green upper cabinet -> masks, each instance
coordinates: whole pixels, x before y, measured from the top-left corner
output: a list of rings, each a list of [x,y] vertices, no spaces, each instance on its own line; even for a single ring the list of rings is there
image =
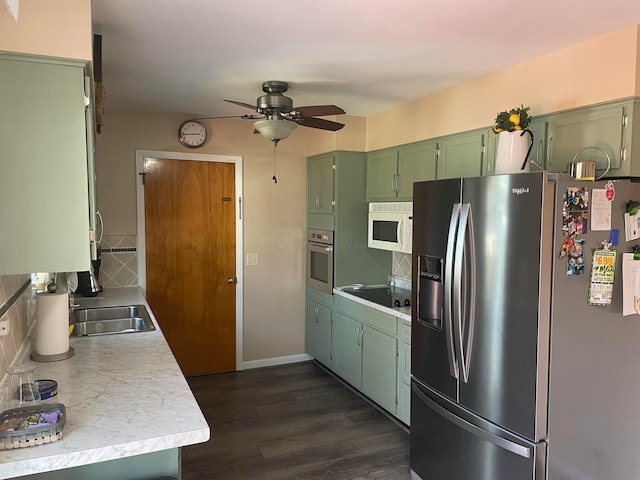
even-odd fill
[[[529,130],[533,135],[533,145],[532,143],[528,162],[530,171],[538,171],[545,167],[546,157],[546,134],[547,122],[543,119],[534,119],[530,125]],[[494,133],[492,129],[487,129],[485,133],[485,148],[484,175],[492,175],[495,170],[495,161],[498,142],[500,136]],[[529,142],[531,142],[531,136],[527,133],[525,133]]]
[[[397,187],[397,195],[399,200],[412,200],[413,196],[413,183],[415,182],[436,179],[436,169],[437,151],[438,145],[436,141],[422,142],[416,144],[406,145],[399,148]]]
[[[308,212],[311,214],[333,214],[334,188],[334,154],[326,154],[308,159]]]
[[[483,172],[483,167],[484,145],[486,134],[486,130],[453,135],[442,138],[439,143],[439,153],[437,167],[438,179],[449,178],[482,176]]]
[[[435,179],[436,175],[437,141],[426,141],[405,145],[398,147],[370,152],[367,157],[367,201],[382,201],[411,200],[413,196],[413,182]]]
[[[2,172],[0,176],[0,201],[4,207],[0,211],[0,274],[19,274],[35,272],[64,272],[89,270],[90,261],[89,191],[87,134],[88,122],[86,107],[90,97],[85,94],[85,74],[86,62],[5,54],[0,56],[0,143],[2,147]]]
[[[396,183],[398,171],[398,148],[387,149],[371,152],[367,155],[367,201],[374,201],[395,200],[397,197],[397,183]]]
[[[533,135],[533,142],[528,160],[530,171],[539,171],[544,168],[547,162],[546,153],[547,124],[546,120],[538,120],[534,118],[529,127],[529,129]]]
[[[549,156],[546,169],[551,172],[566,172],[569,164],[578,152],[584,149],[577,157],[576,161],[592,160],[596,162],[598,175],[603,174],[607,167],[606,155],[597,149],[602,149],[611,159],[611,169],[607,176],[621,176],[630,174],[627,142],[631,140],[627,134],[628,116],[632,108],[632,101],[626,101],[588,107],[552,115],[549,120],[548,127]]]

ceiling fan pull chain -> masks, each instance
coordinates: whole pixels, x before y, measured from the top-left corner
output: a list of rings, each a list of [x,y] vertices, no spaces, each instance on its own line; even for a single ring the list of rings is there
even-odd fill
[[[273,178],[272,176],[273,182],[277,184],[277,175],[276,177],[277,171],[277,145],[278,141],[276,140],[274,141],[273,142]]]

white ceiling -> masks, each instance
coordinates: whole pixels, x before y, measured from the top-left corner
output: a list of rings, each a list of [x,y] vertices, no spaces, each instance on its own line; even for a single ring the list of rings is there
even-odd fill
[[[106,107],[150,111],[177,112],[198,116],[249,115],[251,110],[222,101],[228,99],[254,104],[264,80],[282,80],[290,83],[288,95],[294,99],[294,106],[336,104],[352,115],[369,115],[484,75],[635,24],[640,24],[640,0],[536,0],[529,2],[505,0],[295,0],[92,0],[94,33],[103,35],[103,78],[106,89]]]

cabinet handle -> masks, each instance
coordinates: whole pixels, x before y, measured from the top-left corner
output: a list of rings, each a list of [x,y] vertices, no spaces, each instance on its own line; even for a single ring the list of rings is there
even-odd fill
[[[315,310],[314,314],[315,316],[315,320],[318,325],[319,321],[319,307],[316,307]]]
[[[397,176],[396,174],[396,180],[395,193],[398,194],[399,192],[399,184],[401,176],[399,173]]]
[[[320,207],[320,201],[321,193],[318,193],[316,196],[316,202],[315,200],[316,206],[316,208],[319,209]]]
[[[363,339],[364,329],[365,328],[361,327],[360,334],[360,344],[363,348]]]
[[[547,158],[549,159],[549,164],[550,166],[553,165],[553,147],[552,149],[553,143],[553,137],[550,137],[549,139],[548,152]]]
[[[395,186],[396,174],[394,174],[392,178],[392,186],[391,191],[395,193]]]
[[[359,326],[356,333],[356,342],[358,346],[361,346],[360,337],[360,332],[362,327],[360,326]]]

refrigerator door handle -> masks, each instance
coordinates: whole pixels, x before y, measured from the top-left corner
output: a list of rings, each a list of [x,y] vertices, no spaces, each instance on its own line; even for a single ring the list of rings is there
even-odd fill
[[[475,294],[476,290],[475,277],[475,246],[471,206],[470,204],[462,204],[459,225],[457,236],[454,266],[454,285],[453,300],[456,314],[454,328],[462,373],[462,379],[466,384],[469,378],[471,354],[473,343],[473,335],[475,320]],[[463,274],[465,275],[465,287],[468,291],[463,292],[462,286]],[[467,267],[463,273],[463,266]],[[465,304],[468,298],[469,304]]]
[[[458,228],[460,212],[460,204],[454,204],[452,210],[450,221],[447,243],[445,262],[444,283],[444,324],[448,357],[449,368],[451,376],[457,379],[459,378],[458,365],[457,357],[455,347],[452,316],[453,315],[452,296],[454,279],[453,278],[454,262],[456,235]]]
[[[489,442],[505,450],[525,458],[531,458],[532,454],[531,448],[519,444],[493,434],[485,430],[474,425],[450,412],[435,402],[422,392],[422,391],[412,383],[411,388],[416,397],[437,413],[452,423],[463,429],[469,433],[481,439]]]

